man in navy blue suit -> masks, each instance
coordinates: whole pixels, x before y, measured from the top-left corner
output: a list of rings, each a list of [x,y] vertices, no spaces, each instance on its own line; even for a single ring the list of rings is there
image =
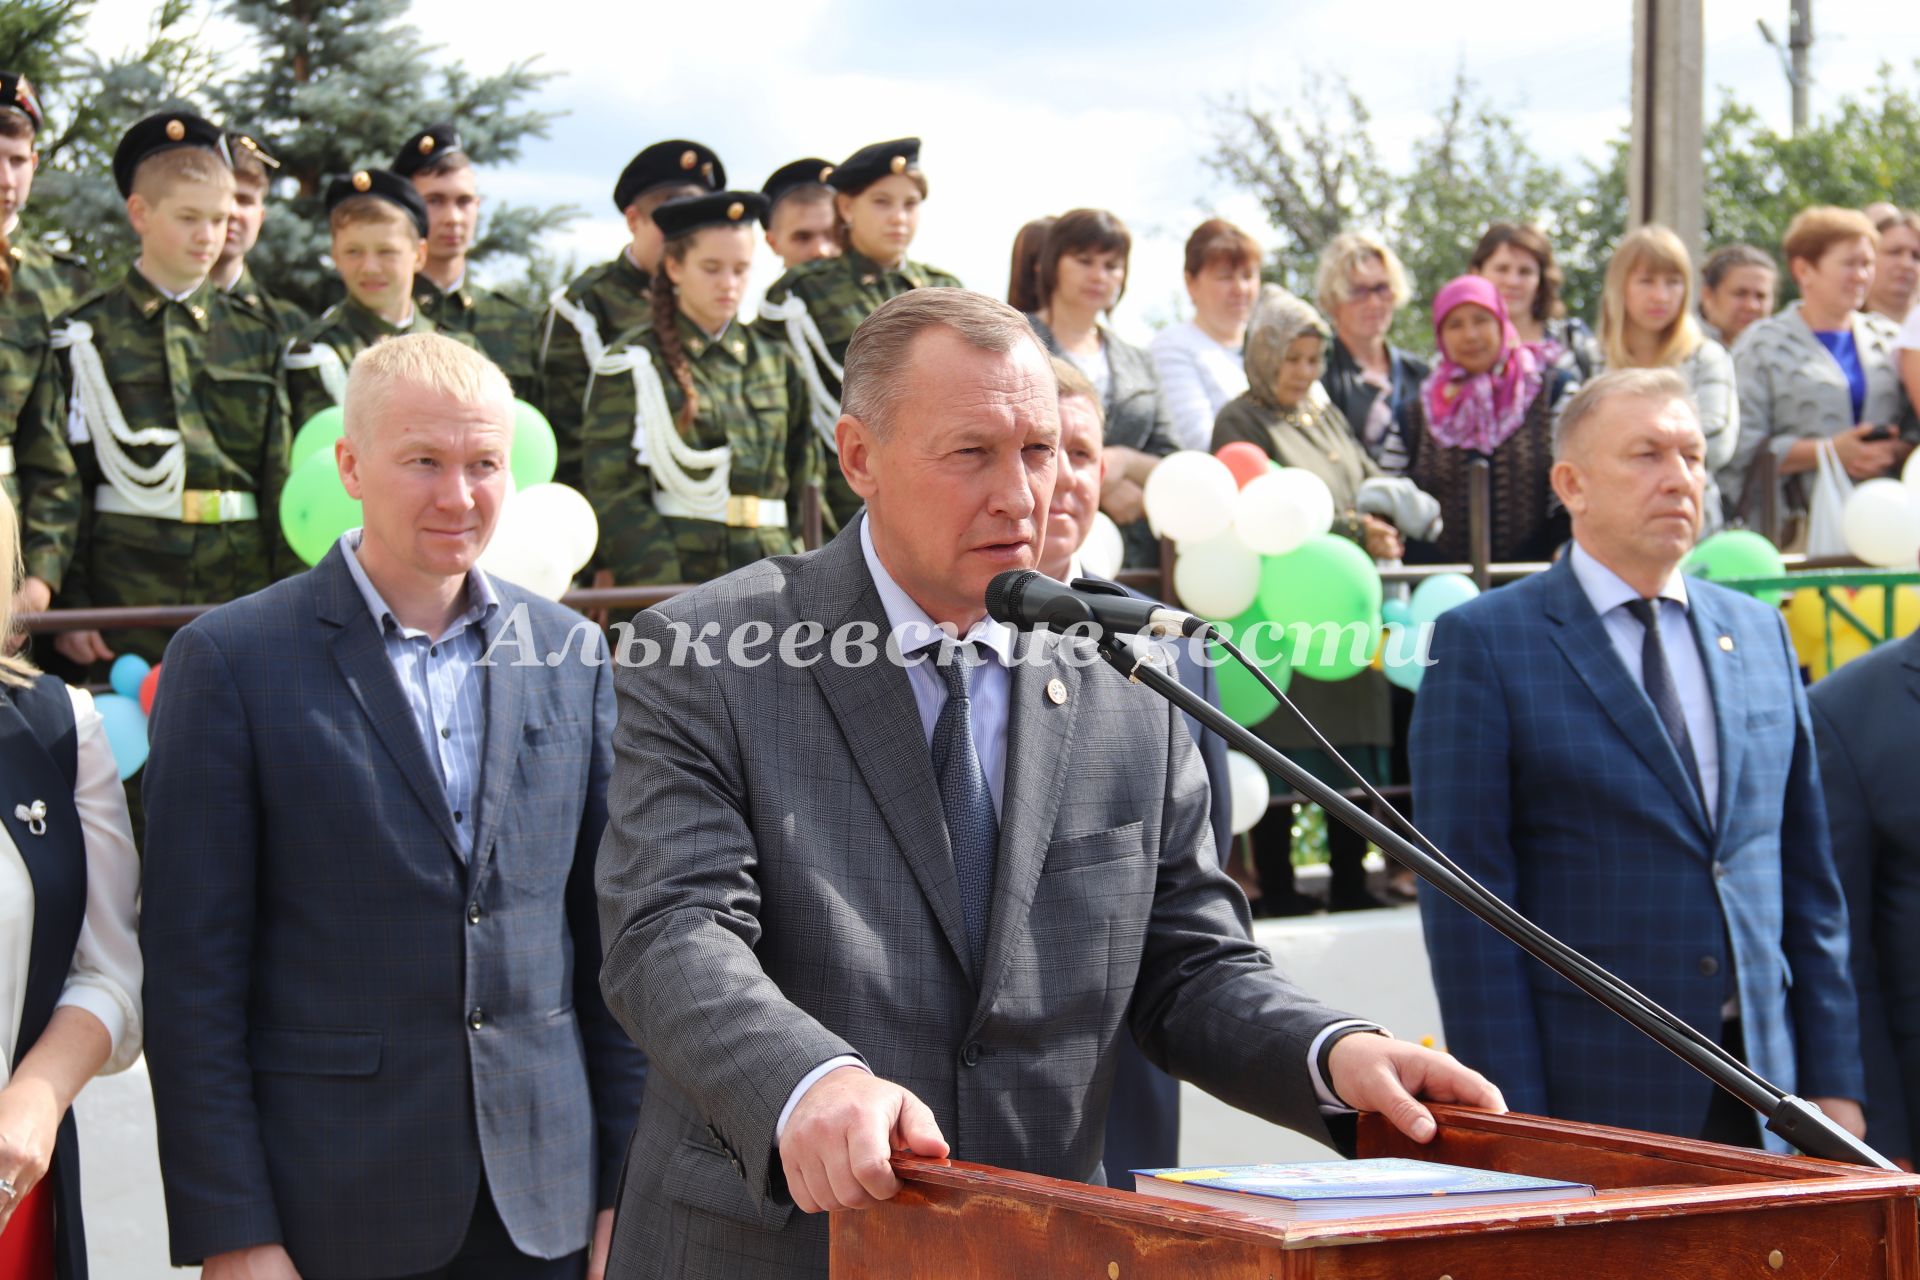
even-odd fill
[[[173,638],[151,726],[144,891],[147,1041],[174,1264],[203,1263],[205,1280],[580,1280],[605,1258],[621,1161],[637,1112],[646,1065],[602,1001],[593,867],[606,816],[615,702],[605,661],[516,662],[567,649],[570,632],[599,637],[579,616],[476,568],[506,494],[513,404],[507,378],[482,356],[439,335],[396,336],[365,351],[350,371],[337,464],[365,516],[311,571],[213,611]]]
[[[1683,379],[1668,370],[1620,370],[1595,380],[1567,405],[1555,429],[1552,486],[1572,517],[1573,544],[1548,571],[1447,613],[1437,624],[1411,730],[1414,802],[1426,832],[1471,874],[1546,929],[1608,967],[1783,1087],[1815,1101],[1851,1132],[1864,1133],[1858,1016],[1848,965],[1848,919],[1833,861],[1806,703],[1784,623],[1776,609],[1678,572],[1699,531],[1705,474],[1703,437]],[[1429,893],[1421,897],[1427,944],[1450,1050],[1485,1070],[1516,1110],[1755,1146],[1762,1138],[1754,1113],[1449,901]]]

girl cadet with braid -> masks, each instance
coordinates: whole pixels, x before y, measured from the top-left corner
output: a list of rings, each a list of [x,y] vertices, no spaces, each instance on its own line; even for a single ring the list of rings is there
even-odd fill
[[[839,415],[841,364],[853,332],[866,317],[889,299],[916,287],[961,287],[954,275],[907,259],[929,184],[918,163],[920,139],[906,138],[862,147],[825,176],[835,195],[836,228],[845,252],[838,258],[810,263],[786,272],[768,291],[757,322],[762,331],[785,339],[806,377],[813,427],[821,442],[825,464],[824,513],[833,528],[843,526],[862,504],[846,483],[835,460],[834,425]]]
[[[736,321],[767,200],[757,192],[727,191],[669,201],[650,215],[664,239],[661,268],[650,281],[650,319],[616,339],[595,369],[582,423],[583,487],[601,522],[598,561],[619,585],[709,581],[764,557],[799,550],[798,492],[819,473],[819,449],[809,423],[807,386],[782,337],[758,331]]]

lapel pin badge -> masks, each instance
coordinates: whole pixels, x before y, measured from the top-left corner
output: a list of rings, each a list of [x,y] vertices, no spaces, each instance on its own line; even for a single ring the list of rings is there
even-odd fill
[[[1720,649],[1724,652],[1730,653],[1734,651],[1735,645],[1733,638],[1729,635],[1720,635],[1717,642]]]
[[[1046,689],[1047,696],[1054,705],[1063,705],[1067,700],[1068,694],[1064,682],[1058,678],[1049,679]]]
[[[29,832],[36,836],[43,836],[47,829],[45,820],[47,811],[46,803],[42,800],[36,799],[30,804],[17,804],[14,811],[16,819],[27,824]]]

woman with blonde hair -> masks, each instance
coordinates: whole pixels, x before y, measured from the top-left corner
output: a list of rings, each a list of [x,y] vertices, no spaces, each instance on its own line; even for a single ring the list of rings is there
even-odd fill
[[[72,1100],[95,1074],[126,1069],[140,1054],[142,961],[135,933],[138,866],[124,792],[102,719],[89,694],[39,672],[23,657],[0,651],[0,773],[10,784],[0,816],[0,1274],[12,1280],[43,1280],[87,1274]],[[0,500],[0,638],[12,635],[12,603],[23,573],[18,518],[11,503]]]
[[[1602,294],[1599,340],[1606,369],[1671,367],[1689,382],[1706,442],[1707,481],[1703,501],[1703,538],[1723,526],[1721,481],[1738,494],[1738,475],[1718,476],[1732,461],[1739,434],[1739,406],[1732,360],[1725,348],[1707,338],[1694,314],[1693,270],[1689,254],[1677,235],[1666,227],[1649,224],[1630,233],[1618,245],[1610,261]]]
[[[1322,385],[1376,463],[1389,475],[1403,474],[1411,462],[1411,437],[1419,425],[1419,389],[1431,370],[1427,362],[1387,342],[1395,314],[1412,298],[1411,286],[1402,263],[1384,241],[1369,231],[1341,233],[1325,247],[1319,261],[1315,290],[1321,311],[1332,321],[1333,335]]]

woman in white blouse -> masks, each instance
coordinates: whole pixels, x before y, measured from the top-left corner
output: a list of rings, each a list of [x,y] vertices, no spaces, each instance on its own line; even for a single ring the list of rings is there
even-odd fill
[[[142,962],[136,938],[138,867],[125,797],[100,715],[90,695],[39,673],[21,657],[0,654],[0,1275],[10,1280],[42,1280],[87,1274],[77,1167],[77,1137],[69,1108],[80,1089],[96,1074],[125,1069],[140,1055]],[[18,522],[11,504],[0,501],[0,636],[11,636],[10,604],[21,575]]]
[[[1248,389],[1241,352],[1245,332],[1260,290],[1261,250],[1250,236],[1222,219],[1210,219],[1195,230],[1186,242],[1184,271],[1187,290],[1195,308],[1194,319],[1159,330],[1149,347],[1175,438],[1182,449],[1208,450],[1219,409]]]

